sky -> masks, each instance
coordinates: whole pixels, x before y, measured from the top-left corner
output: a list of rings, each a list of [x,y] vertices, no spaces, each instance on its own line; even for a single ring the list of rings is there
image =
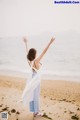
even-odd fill
[[[28,40],[29,40],[28,44],[29,48],[33,46],[33,47],[37,48],[39,55],[48,43],[49,39],[53,36],[56,38],[54,44],[50,46],[50,48],[42,61],[43,64],[44,62],[44,67],[43,69],[48,71],[49,70],[53,72],[53,73],[62,74],[64,75],[66,72],[66,76],[69,72],[69,75],[76,75],[79,73],[80,76],[80,13],[80,5],[78,4],[54,4],[54,0],[0,0],[0,50],[0,61],[1,65],[0,68],[4,66],[4,69],[7,65],[7,68],[11,67],[20,70],[24,70],[26,66],[25,49],[25,47],[22,41],[22,36],[27,36]]]
[[[78,4],[72,4],[58,5],[60,4],[55,5],[53,0],[0,0],[0,37],[13,36],[36,35],[40,34],[44,32],[52,32],[52,34],[56,32],[60,32],[68,30],[74,30],[78,32],[80,31],[80,5]]]

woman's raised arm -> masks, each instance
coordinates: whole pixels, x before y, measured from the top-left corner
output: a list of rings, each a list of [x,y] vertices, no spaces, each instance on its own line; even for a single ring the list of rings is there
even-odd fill
[[[27,42],[27,38],[25,37],[24,36],[23,40],[25,44],[26,48],[26,51],[28,55],[28,49]]]
[[[53,42],[55,39],[56,38],[51,38],[50,42],[48,44],[41,54],[36,60],[36,62],[39,62],[45,54],[50,46]]]

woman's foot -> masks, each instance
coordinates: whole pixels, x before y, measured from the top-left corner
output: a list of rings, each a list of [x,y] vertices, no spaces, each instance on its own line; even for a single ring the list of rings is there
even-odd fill
[[[39,116],[43,116],[43,113],[42,112],[38,112],[37,116],[38,115]]]
[[[39,116],[43,116],[43,113],[39,112],[35,113],[34,112],[34,117]]]
[[[33,113],[33,114],[35,118],[38,113],[37,111],[37,113]]]

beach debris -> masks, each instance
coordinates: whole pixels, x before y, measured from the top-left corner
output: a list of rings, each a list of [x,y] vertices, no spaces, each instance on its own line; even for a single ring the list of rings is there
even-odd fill
[[[8,111],[8,114],[11,115],[10,111]]]
[[[46,98],[46,96],[43,97]]]
[[[61,99],[58,101],[66,101],[66,99]]]
[[[51,119],[48,115],[47,116],[45,112],[42,117],[48,118],[48,119],[52,120],[52,117]]]
[[[17,111],[16,114],[20,114],[21,113]]]
[[[75,100],[72,100],[72,102],[75,102]]]
[[[77,108],[77,110],[80,110],[80,108]]]
[[[69,111],[70,114],[74,114],[74,112]]]
[[[73,101],[69,101],[67,102],[71,102]]]
[[[50,98],[50,100],[53,100],[53,98]]]
[[[14,109],[12,109],[11,112],[14,113],[17,111]]]
[[[6,107],[4,108],[0,111],[1,112],[6,111],[10,111],[7,109],[10,107]]]
[[[65,114],[67,111],[64,111]]]
[[[61,99],[64,101],[66,101],[66,99]]]
[[[10,107],[6,107],[1,110],[3,111],[8,111],[8,108]]]
[[[70,117],[75,120],[79,120],[79,116],[76,114]]]

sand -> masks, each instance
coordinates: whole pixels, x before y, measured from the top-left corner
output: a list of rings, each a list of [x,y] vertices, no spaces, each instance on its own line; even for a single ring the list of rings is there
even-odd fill
[[[45,114],[44,117],[40,117],[38,116],[34,118],[34,120],[73,120],[80,120],[80,83],[74,82],[65,81],[59,80],[41,80],[41,86],[40,103],[40,111],[44,113]],[[17,104],[17,102],[20,98],[23,90],[25,86],[26,80],[26,79],[21,78],[17,77],[1,76],[0,77],[0,112],[4,111],[8,112],[8,120],[33,120],[33,114],[34,113],[29,112],[29,111],[26,106],[25,109],[22,103]],[[0,120],[1,120],[1,113],[0,115]]]

